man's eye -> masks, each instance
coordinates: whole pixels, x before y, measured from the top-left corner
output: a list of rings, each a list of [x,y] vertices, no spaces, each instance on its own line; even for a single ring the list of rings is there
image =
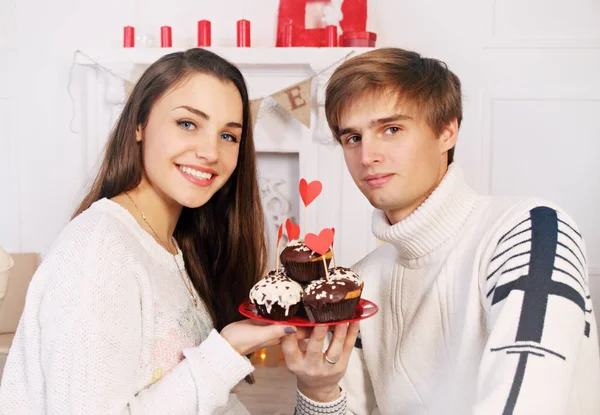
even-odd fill
[[[346,143],[351,144],[356,143],[360,141],[361,137],[357,135],[353,135],[355,136],[351,136],[346,139]]]
[[[391,135],[395,134],[400,131],[400,128],[398,127],[392,126],[394,127],[389,127],[383,132],[387,135]]]

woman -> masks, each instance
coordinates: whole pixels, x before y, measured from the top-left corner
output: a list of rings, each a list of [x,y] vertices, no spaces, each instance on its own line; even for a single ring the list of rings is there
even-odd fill
[[[237,308],[264,270],[266,255],[263,233],[263,217],[256,177],[256,162],[245,82],[238,69],[213,53],[199,48],[165,56],[148,68],[135,87],[108,142],[105,157],[95,181],[71,221],[54,244],[30,284],[26,305],[7,362],[0,391],[0,413],[101,414],[139,413],[148,414],[248,413],[230,390],[254,369],[244,356],[295,332],[295,327],[258,325],[248,320],[240,322]]]

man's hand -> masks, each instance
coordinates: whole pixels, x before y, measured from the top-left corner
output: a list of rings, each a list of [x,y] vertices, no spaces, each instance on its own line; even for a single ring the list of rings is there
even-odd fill
[[[333,336],[327,351],[323,353],[323,345],[328,332],[328,326],[315,326],[307,344],[304,340],[298,340],[296,336],[288,336],[282,339],[281,346],[285,356],[287,366],[297,377],[299,390],[309,399],[320,402],[330,402],[335,400],[340,396],[339,382],[345,373],[359,330],[359,322],[348,324],[342,324],[335,326]]]

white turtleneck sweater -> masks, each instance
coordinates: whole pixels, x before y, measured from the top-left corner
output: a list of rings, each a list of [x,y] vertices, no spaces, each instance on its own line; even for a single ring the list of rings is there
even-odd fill
[[[573,221],[556,207],[544,201],[480,196],[466,185],[459,167],[453,163],[439,186],[419,208],[401,222],[391,225],[382,211],[374,211],[373,234],[385,243],[353,267],[364,281],[363,297],[379,305],[379,314],[361,322],[361,336],[354,349],[348,369],[341,383],[344,392],[338,401],[326,404],[313,402],[299,394],[297,414],[333,413],[372,414],[473,414],[482,415],[505,414],[600,414],[600,359],[597,332],[589,291],[584,242]]]
[[[145,232],[129,212],[111,200],[101,199],[72,221],[60,235],[33,278],[27,294],[26,303],[7,361],[0,388],[0,414],[12,415],[23,414],[247,414],[247,411],[230,390],[253,369],[248,359],[238,354],[214,329],[211,319],[203,306],[196,310],[174,260],[186,275],[181,251],[174,257]]]

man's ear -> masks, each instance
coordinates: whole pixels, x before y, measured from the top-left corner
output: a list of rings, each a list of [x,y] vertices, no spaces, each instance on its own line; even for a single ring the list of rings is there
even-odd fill
[[[141,126],[138,126],[136,130],[136,142],[141,142],[142,140],[142,130]]]
[[[457,119],[455,118],[450,122],[443,128],[442,132],[439,137],[439,143],[440,153],[446,152],[455,146],[457,141],[459,128]]]

